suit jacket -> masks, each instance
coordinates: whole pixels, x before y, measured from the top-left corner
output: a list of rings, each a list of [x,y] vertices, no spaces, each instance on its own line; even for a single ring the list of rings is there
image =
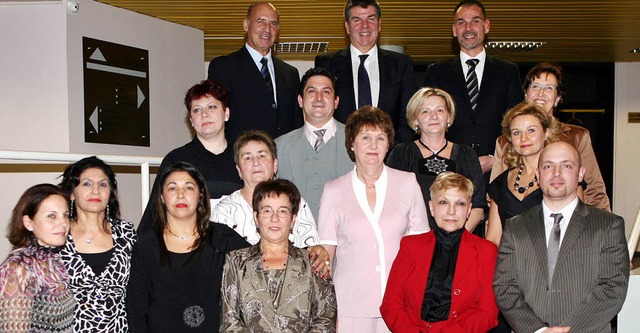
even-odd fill
[[[227,139],[231,142],[235,141],[236,137],[244,131],[250,129],[258,129],[266,131],[271,137],[276,137],[303,125],[303,112],[298,108],[297,98],[300,79],[298,69],[272,56],[275,74],[277,107],[269,91],[266,82],[245,46],[239,50],[226,56],[217,57],[210,62],[208,70],[208,78],[213,79],[223,84],[229,92],[230,104],[230,118],[226,126]]]
[[[337,130],[335,136],[325,143],[325,144],[317,153],[313,148],[305,135],[304,126],[279,137],[275,140],[278,148],[278,177],[292,181],[298,188],[310,207],[317,222],[320,200],[322,195],[324,184],[344,174],[353,169],[354,164],[348,156],[345,146],[345,132],[344,125],[336,121]]]
[[[629,274],[629,256],[626,243],[624,221],[621,217],[582,203],[578,202],[562,240],[553,276],[549,286],[547,259],[547,250],[542,205],[537,205],[506,221],[500,245],[494,281],[494,289],[498,306],[515,332],[533,332],[545,326],[570,326],[572,332],[589,333],[610,333],[610,320],[620,311],[625,299]]]
[[[494,152],[496,138],[501,134],[501,121],[506,111],[522,101],[523,95],[518,67],[512,63],[487,55],[480,88],[476,110],[472,111],[465,80],[459,56],[448,60],[430,65],[427,69],[426,74],[425,86],[440,88],[451,94],[455,101],[456,111],[455,120],[446,135],[448,140],[460,144],[466,144],[471,146],[480,157]]]
[[[248,248],[231,252],[227,255],[222,276],[222,312],[220,332],[305,332],[335,332],[337,311],[334,288],[330,279],[326,280],[314,275],[308,250],[296,248],[289,242],[289,258],[283,273],[282,284],[266,278],[262,264],[262,253],[259,243]],[[273,295],[277,295],[274,300]]]
[[[606,189],[591,142],[589,131],[583,127],[564,123],[560,123],[560,131],[558,138],[573,145],[579,152],[585,171],[584,179],[587,184],[586,190],[584,191],[585,203],[604,210],[611,213],[609,198],[606,193]],[[504,162],[505,151],[508,141],[503,135],[497,138],[494,156],[493,165],[491,172],[491,181],[503,172],[509,168]]]
[[[410,332],[485,333],[497,325],[498,309],[495,300],[492,285],[497,253],[497,246],[474,235],[465,230],[462,235],[452,284],[451,303],[449,318],[443,322],[431,323],[421,320],[421,309],[436,241],[434,232],[418,235],[404,237],[401,242],[400,249],[391,269],[383,301],[380,310],[387,325],[393,332]]]
[[[380,76],[380,93],[377,107],[385,111],[390,115],[396,130],[396,142],[406,142],[412,139],[413,133],[406,121],[406,107],[409,100],[418,89],[414,78],[412,61],[410,57],[399,53],[378,48],[378,60]],[[332,72],[338,79],[338,95],[341,100],[333,116],[340,122],[345,123],[347,118],[358,107],[353,86],[354,82],[352,69],[350,47],[331,54],[320,55],[315,58],[315,67],[323,67]]]

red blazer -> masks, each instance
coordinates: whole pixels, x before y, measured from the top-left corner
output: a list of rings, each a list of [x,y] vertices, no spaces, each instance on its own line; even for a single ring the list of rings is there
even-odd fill
[[[391,269],[380,311],[385,322],[392,332],[408,332],[485,333],[497,325],[498,310],[492,286],[497,256],[497,247],[492,243],[473,235],[465,230],[462,235],[452,288],[450,316],[446,321],[431,323],[421,320],[421,309],[429,271],[435,245],[435,236],[433,232],[412,236],[407,236],[402,239],[399,251]]]

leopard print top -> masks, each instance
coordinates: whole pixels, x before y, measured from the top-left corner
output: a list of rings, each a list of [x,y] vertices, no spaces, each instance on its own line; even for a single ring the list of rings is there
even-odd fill
[[[132,248],[137,238],[134,228],[132,223],[122,220],[111,220],[111,228],[114,245],[113,254],[106,268],[100,275],[96,276],[89,265],[85,262],[77,251],[72,237],[70,233],[66,245],[61,252],[62,259],[70,278],[70,287],[78,304],[75,314],[75,323],[74,332],[78,333],[101,332],[110,332],[125,333],[129,331],[125,304],[126,298],[126,290],[129,279]]]

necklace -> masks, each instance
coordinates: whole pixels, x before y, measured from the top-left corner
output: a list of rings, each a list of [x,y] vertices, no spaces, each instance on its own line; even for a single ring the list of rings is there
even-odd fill
[[[422,142],[420,137],[418,140],[421,145],[432,153],[433,155],[427,158],[424,165],[431,173],[439,174],[447,170],[448,166],[444,158],[440,159],[438,158],[438,154],[448,147],[448,142],[445,138],[445,143],[443,147],[435,151],[430,148],[424,143]]]
[[[87,244],[91,244],[93,240],[94,240],[97,235],[93,235],[95,236],[89,237],[87,238],[86,241]]]
[[[537,181],[537,175],[534,175],[534,177],[529,183],[526,187],[524,187],[520,186],[519,181],[521,180],[521,176],[523,172],[524,168],[524,163],[521,163],[514,184],[514,190],[521,194],[525,193],[528,189],[532,188]]]
[[[263,255],[262,261],[263,265],[263,270],[268,270],[270,269],[269,265],[268,265],[266,260]],[[286,268],[288,260],[289,260],[291,256],[289,255],[288,254],[284,261],[283,266],[283,268]]]
[[[166,229],[168,230],[170,234],[181,240],[190,240],[196,238],[196,233],[190,236],[180,236],[174,233],[167,227]]]

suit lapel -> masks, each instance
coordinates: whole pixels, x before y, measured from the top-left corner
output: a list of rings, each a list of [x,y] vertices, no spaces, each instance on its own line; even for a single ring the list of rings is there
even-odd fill
[[[293,143],[292,147],[287,152],[292,168],[291,168],[294,172],[294,177],[299,176],[304,178],[304,172],[307,171],[304,165],[306,158],[305,149],[305,145],[308,145],[309,143],[305,135],[304,127],[299,129],[299,132],[296,139]],[[296,173],[300,173],[299,175]]]
[[[390,74],[391,67],[388,63],[388,52],[378,47],[378,58],[379,74],[380,76],[378,102],[377,106],[388,112],[392,111],[386,109],[387,102],[389,99],[387,93],[390,93],[394,90],[389,88],[391,73]]]
[[[537,205],[526,214],[531,215],[521,220],[527,225],[527,232],[530,236],[535,257],[537,258],[544,277],[548,277],[547,250],[546,237],[544,223],[544,218],[542,209],[542,205]]]
[[[353,103],[350,105],[345,105],[346,109],[350,110],[348,114],[352,111],[356,109],[355,94],[353,87],[354,83],[351,60],[350,48],[345,48],[336,54],[341,58],[337,61],[339,68],[339,72],[335,75],[345,81],[339,83],[340,89],[344,92],[349,92],[345,99],[341,99],[340,103]]]
[[[451,71],[453,73],[454,81],[457,87],[458,92],[457,96],[462,96],[459,102],[465,105],[457,110],[463,111],[461,110],[467,110],[471,111],[471,104],[468,96],[468,92],[466,86],[466,81],[460,58],[459,56],[454,59],[456,60],[450,65],[452,66]],[[456,95],[455,91],[452,95]]]
[[[568,255],[579,238],[584,228],[588,211],[582,202],[579,201],[570,220],[561,243],[561,245],[556,263],[556,272]]]
[[[242,62],[247,65],[241,67],[243,76],[246,78],[245,83],[253,87],[253,89],[248,89],[246,90],[258,92],[268,98],[268,89],[265,81],[263,77],[248,51],[244,45],[241,49],[242,58]],[[272,96],[269,100],[273,100]],[[276,81],[278,76],[276,74]],[[274,70],[275,68],[275,62],[274,64]]]
[[[460,245],[459,244],[458,256],[456,260],[456,263],[452,288],[462,285],[462,281],[467,277],[467,272],[472,268],[476,266],[473,264],[478,262],[477,254],[480,251],[472,250],[475,246],[470,245],[469,238],[469,233],[463,232]]]

